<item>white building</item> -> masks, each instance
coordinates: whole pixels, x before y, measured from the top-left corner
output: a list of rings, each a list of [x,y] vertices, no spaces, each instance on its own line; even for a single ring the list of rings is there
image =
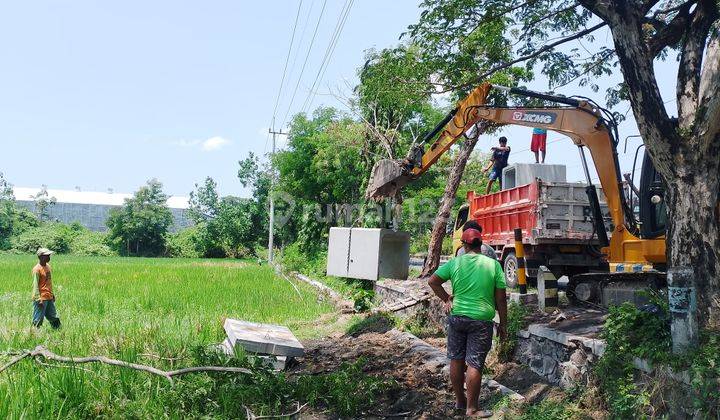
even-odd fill
[[[131,198],[133,194],[115,193],[111,191],[105,192],[47,189],[48,198],[55,197],[56,203],[48,208],[48,213],[50,220],[66,223],[78,222],[92,231],[107,231],[106,221],[111,209],[122,206],[126,198]],[[187,216],[189,205],[188,197],[170,196],[167,202],[174,219],[171,231],[176,231],[191,225],[192,223]],[[31,211],[35,210],[35,202],[33,197],[40,192],[41,188],[33,188],[13,187],[15,199],[18,205]]]

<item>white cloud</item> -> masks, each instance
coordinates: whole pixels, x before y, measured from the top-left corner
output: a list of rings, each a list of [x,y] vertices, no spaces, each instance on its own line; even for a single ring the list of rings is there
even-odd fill
[[[195,139],[191,140],[183,139],[172,142],[182,147],[199,147],[201,150],[206,152],[218,150],[232,143],[231,141],[227,139],[220,136],[216,136],[203,140]]]
[[[232,142],[229,140],[219,136],[215,136],[204,140],[201,144],[201,149],[204,151],[213,151],[218,150],[230,144]]]

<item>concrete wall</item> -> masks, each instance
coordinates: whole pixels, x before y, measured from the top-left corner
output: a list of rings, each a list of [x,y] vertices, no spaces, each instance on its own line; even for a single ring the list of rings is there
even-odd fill
[[[109,216],[110,209],[120,206],[89,204],[67,203],[58,202],[48,208],[48,212],[50,220],[65,223],[70,223],[77,222],[92,231],[104,232],[107,231],[106,221]],[[174,232],[193,225],[188,217],[186,209],[171,208],[170,210],[173,216],[173,224],[169,230]],[[17,200],[16,204],[32,212],[36,209],[33,201]]]

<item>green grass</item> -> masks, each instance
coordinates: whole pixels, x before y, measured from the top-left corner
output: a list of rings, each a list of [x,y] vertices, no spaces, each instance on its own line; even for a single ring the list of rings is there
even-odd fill
[[[313,335],[313,321],[332,310],[329,305],[319,303],[310,287],[299,283],[300,296],[287,281],[275,276],[270,268],[250,262],[214,260],[70,257],[53,256],[53,282],[58,313],[64,325],[60,331],[52,331],[46,322],[39,331],[30,326],[32,313],[30,271],[36,261],[35,257],[0,255],[0,351],[29,349],[41,344],[58,354],[71,356],[102,355],[155,366],[166,369],[196,365],[210,358],[202,349],[223,339],[222,320],[227,317],[286,325],[301,338]],[[205,382],[215,380],[215,374],[201,374],[182,377],[174,387],[161,378],[121,368],[94,364],[66,368],[42,366],[30,360],[26,360],[0,374],[0,418],[100,418],[184,417],[189,414],[214,416],[243,413],[240,398],[246,397],[231,394],[242,385],[222,388]],[[148,358],[143,353],[181,359],[173,362]],[[0,356],[0,366],[10,359],[6,356]]]

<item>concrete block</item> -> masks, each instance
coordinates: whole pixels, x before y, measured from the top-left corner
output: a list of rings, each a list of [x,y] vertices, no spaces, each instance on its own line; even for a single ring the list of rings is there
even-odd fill
[[[516,303],[525,305],[530,304],[534,304],[538,302],[538,297],[536,293],[529,293],[523,294],[515,292],[510,293],[510,300]]]
[[[233,319],[226,319],[224,325],[227,336],[231,344],[242,346],[246,352],[280,356],[304,356],[304,347],[297,339],[287,327],[267,324],[263,324],[255,323]]]
[[[279,371],[284,370],[287,364],[288,356],[279,356],[257,355],[250,356],[251,357],[256,357],[261,359],[268,364],[275,370]],[[216,346],[219,351],[231,357],[235,357],[235,349],[229,338],[226,338],[226,340]]]
[[[396,231],[389,229],[349,228],[336,227],[330,229],[327,268],[327,274],[335,276],[376,281],[380,278],[407,279],[409,267],[409,258],[410,237],[408,232]]]
[[[547,182],[566,182],[566,165],[560,165],[541,164],[527,163],[515,163],[504,168],[502,174],[502,185],[503,189],[508,189],[532,183],[537,178]]]

